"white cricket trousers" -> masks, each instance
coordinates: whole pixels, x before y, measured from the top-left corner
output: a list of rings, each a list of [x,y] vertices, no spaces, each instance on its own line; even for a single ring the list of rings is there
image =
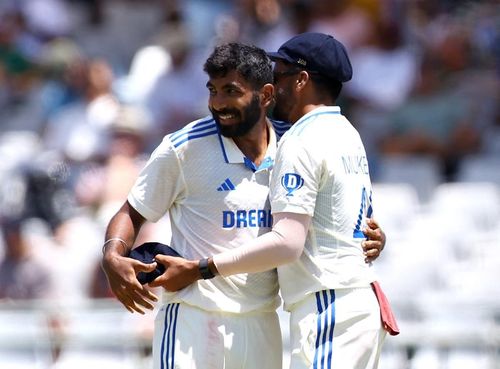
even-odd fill
[[[153,353],[154,369],[282,369],[282,339],[277,312],[266,312],[239,314],[206,311],[183,303],[166,304],[160,309],[155,320],[155,330],[153,342]]]
[[[378,365],[382,344],[386,334],[381,323],[379,304],[371,287],[330,290],[325,290],[308,295],[305,299],[292,306],[290,317],[290,330],[291,352],[290,369],[376,369]]]

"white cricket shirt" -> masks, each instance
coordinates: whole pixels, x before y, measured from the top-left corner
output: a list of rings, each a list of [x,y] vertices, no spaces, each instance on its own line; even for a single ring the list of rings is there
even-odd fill
[[[326,289],[348,288],[366,286],[375,279],[369,265],[365,263],[361,243],[365,238],[361,230],[366,226],[366,218],[371,215],[371,197],[372,191],[365,149],[357,131],[341,113],[340,107],[319,107],[303,117],[293,125],[280,142],[271,181],[270,199],[273,213],[287,212],[311,215],[312,219],[303,254],[298,261],[278,268],[279,282],[286,308],[303,299],[305,295]]]
[[[233,141],[220,135],[212,116],[190,123],[182,129],[165,137],[153,153],[139,176],[128,197],[130,204],[149,221],[157,221],[168,211],[170,217],[172,232],[171,246],[184,257],[190,259],[200,259],[237,247],[271,229],[272,219],[268,197],[270,172],[275,158],[277,139],[289,126],[280,122],[275,122],[269,127],[270,140],[266,156],[259,168],[246,158]],[[280,302],[276,270],[254,274],[239,274],[228,277],[218,276],[209,280],[202,280],[176,293],[165,293],[165,302],[184,302],[207,310],[233,312],[274,311]]]

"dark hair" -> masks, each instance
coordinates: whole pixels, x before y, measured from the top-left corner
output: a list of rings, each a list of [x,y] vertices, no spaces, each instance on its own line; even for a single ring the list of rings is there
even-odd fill
[[[222,77],[231,71],[235,70],[255,89],[259,89],[265,84],[273,82],[272,63],[265,51],[255,46],[246,45],[238,43],[228,43],[217,46],[204,64],[204,71],[212,78]]]
[[[332,79],[326,77],[319,74],[310,73],[311,79],[319,91],[323,93],[334,101],[336,101],[342,89],[343,84],[339,81]]]
[[[307,71],[309,75],[311,80],[314,84],[318,93],[324,97],[332,100],[336,101],[339,96],[342,89],[343,83],[335,79],[330,78],[316,71],[308,69],[293,63],[285,62],[284,63],[290,70],[298,73],[301,71]]]

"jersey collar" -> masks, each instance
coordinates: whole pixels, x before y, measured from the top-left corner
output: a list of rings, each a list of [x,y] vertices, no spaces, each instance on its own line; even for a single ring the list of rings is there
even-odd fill
[[[341,111],[339,106],[323,106],[315,109],[309,112],[299,119],[294,125],[297,125],[302,123],[310,119],[310,118],[325,114],[341,114]]]
[[[266,152],[266,156],[259,167],[256,167],[254,163],[247,158],[243,154],[232,139],[222,136],[219,132],[219,138],[223,155],[226,163],[243,163],[248,168],[254,171],[257,171],[271,168],[274,162],[277,146],[277,141],[275,132],[272,124],[268,121],[267,123],[270,135],[269,136],[269,144]]]

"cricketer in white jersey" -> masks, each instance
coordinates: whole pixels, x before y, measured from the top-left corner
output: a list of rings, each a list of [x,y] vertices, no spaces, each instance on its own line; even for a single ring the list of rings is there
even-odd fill
[[[232,256],[244,254],[248,248],[242,246],[264,238],[274,240],[282,223],[276,218],[276,232],[268,198],[270,170],[274,162],[277,138],[289,125],[267,120],[266,111],[274,97],[272,66],[264,51],[256,47],[233,43],[217,46],[204,67],[210,78],[206,85],[209,91],[209,107],[213,117],[201,119],[166,137],[152,155],[125,202],[109,223],[103,248],[103,266],[114,294],[130,312],[143,312],[142,307],[150,309],[157,297],[138,282],[135,274],[140,271],[151,271],[157,265],[143,263],[126,257],[144,221],[155,221],[168,212],[172,230],[172,247],[185,258],[156,255],[156,263],[161,263],[168,269],[148,285],[178,292],[165,294],[165,304],[157,316],[153,346],[154,368],[251,369],[276,369],[281,367],[282,348],[278,317],[276,311],[279,302],[277,264],[297,259],[303,248],[307,225],[292,223],[291,229],[297,247],[285,248],[284,252],[272,242],[264,251],[265,258],[259,257],[263,250],[257,247],[257,257],[243,258],[243,268],[238,272],[217,275],[214,254],[228,254],[230,265]],[[367,249],[379,249],[384,244],[383,232],[373,232],[375,244],[365,245]]]
[[[315,109],[299,119],[283,137],[280,142],[270,187],[270,197],[273,213],[285,212],[308,215],[312,218],[302,255],[296,262],[278,267],[279,282],[286,309],[291,312],[292,368],[349,368],[371,368],[376,366],[385,333],[381,326],[379,305],[370,285],[376,278],[369,265],[365,263],[361,243],[364,238],[362,231],[366,218],[372,216],[371,198],[372,192],[365,150],[358,133],[335,105]]]
[[[280,144],[270,188],[270,196],[273,212],[287,212],[311,215],[312,220],[304,248],[299,260],[295,263],[284,265],[278,268],[282,293],[286,306],[290,306],[303,299],[304,295],[327,289],[367,287],[376,279],[369,264],[365,263],[361,243],[365,237],[362,230],[366,225],[366,220],[372,213],[372,190],[365,150],[358,133],[348,120],[342,115],[338,106],[318,108],[302,117],[284,136]]]
[[[272,221],[268,197],[270,171],[274,162],[277,139],[290,125],[274,121],[269,127],[269,141],[266,157],[258,168],[242,154],[232,139],[220,135],[212,116],[193,122],[182,129],[165,137],[163,141],[153,153],[129,194],[128,201],[143,217],[150,221],[158,221],[167,211],[170,217],[172,232],[171,246],[186,259],[199,259],[228,249],[235,248],[271,229]],[[167,364],[175,362],[175,367],[183,368],[183,356],[189,355],[196,362],[206,362],[205,368],[238,368],[242,363],[221,363],[220,353],[209,351],[220,346],[213,341],[218,339],[219,333],[206,331],[216,327],[214,322],[206,321],[207,315],[203,311],[214,312],[218,319],[226,319],[233,323],[227,325],[228,332],[221,332],[234,341],[224,344],[236,352],[241,349],[241,355],[232,355],[243,361],[251,359],[252,363],[245,363],[245,368],[271,368],[281,362],[282,349],[279,325],[276,310],[280,303],[276,270],[252,274],[237,274],[226,278],[218,277],[207,280],[201,280],[178,292],[164,294],[164,304],[157,317],[154,342],[155,369],[171,368]],[[253,320],[253,325],[242,325],[242,319]],[[187,342],[192,342],[192,347],[180,347]],[[242,332],[235,331],[240,324]]]

